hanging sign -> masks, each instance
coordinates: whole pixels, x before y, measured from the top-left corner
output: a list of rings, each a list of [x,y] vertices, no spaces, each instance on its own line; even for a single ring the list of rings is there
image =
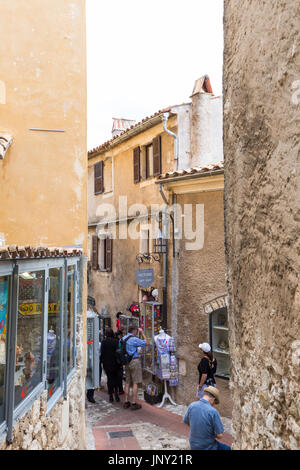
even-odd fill
[[[153,284],[154,278],[154,270],[152,269],[148,269],[138,270],[137,268],[136,273],[136,281],[138,285],[144,288],[148,288]]]

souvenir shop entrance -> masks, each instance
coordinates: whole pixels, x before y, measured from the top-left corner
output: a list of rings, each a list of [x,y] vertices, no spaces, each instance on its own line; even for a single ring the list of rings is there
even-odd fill
[[[147,340],[147,345],[142,354],[142,363],[144,371],[152,375],[152,382],[146,384],[144,396],[147,401],[152,404],[161,402],[161,407],[167,398],[171,403],[175,404],[168,392],[167,385],[174,387],[178,385],[178,363],[176,355],[176,347],[174,339],[165,332],[163,328],[164,323],[163,314],[163,306],[161,303],[148,301],[141,304],[140,319],[140,324],[145,333]]]

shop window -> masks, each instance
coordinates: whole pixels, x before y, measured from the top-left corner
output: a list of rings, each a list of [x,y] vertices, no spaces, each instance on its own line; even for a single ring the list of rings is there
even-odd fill
[[[61,350],[62,342],[62,308],[63,304],[62,299],[62,268],[54,268],[49,270],[49,288],[48,311],[47,345],[47,376],[48,398],[49,400],[61,386],[61,366],[60,368],[62,352]]]
[[[75,325],[74,326],[75,321],[75,317],[74,313],[75,307],[75,266],[68,266],[68,291],[67,314],[67,374],[69,374],[75,365],[75,343],[74,339]]]
[[[36,386],[42,382],[43,374],[43,317],[44,295],[44,280],[45,278],[44,271],[26,272],[19,275],[19,300],[17,316],[16,358],[15,377],[15,408],[34,390]]]
[[[13,426],[31,407],[33,402],[46,389],[48,393],[49,404],[48,411],[52,408],[63,393],[67,397],[67,371],[69,375],[75,367],[76,349],[76,317],[79,306],[79,267],[78,258],[73,261],[65,260],[66,272],[63,266],[63,259],[49,262],[47,260],[21,261],[16,265],[12,262],[0,264],[0,433],[7,431],[7,438],[10,443],[13,439]],[[66,360],[63,360],[63,347],[65,347]],[[66,290],[64,295],[64,285]]]
[[[210,313],[210,321],[211,341],[211,345],[214,357],[217,359],[217,370],[216,375],[223,378],[230,379],[230,362],[229,341],[228,336],[229,332],[228,325],[228,317],[227,308],[223,307],[214,311]]]
[[[2,276],[0,279],[0,425],[5,419],[5,397],[6,375],[7,353],[6,355],[7,333],[8,310],[9,300],[9,276]]]

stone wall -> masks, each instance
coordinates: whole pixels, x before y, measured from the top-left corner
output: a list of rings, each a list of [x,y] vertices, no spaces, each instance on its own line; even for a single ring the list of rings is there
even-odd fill
[[[299,400],[300,396],[299,373],[300,360],[299,321],[300,291],[299,278],[300,267],[299,254],[300,245],[299,238],[300,229],[299,192],[300,183],[299,168],[299,87],[300,72],[299,31],[300,4],[291,0],[280,2],[273,0],[225,0],[224,122],[226,251],[228,264],[228,283],[230,303],[230,339],[232,366],[234,449],[300,449]]]
[[[84,423],[82,401],[83,392],[82,387],[82,380],[76,376],[73,379],[68,389],[68,397],[65,401],[62,397],[50,413],[47,416],[47,391],[38,399],[37,399],[29,411],[14,427],[14,440],[12,444],[8,444],[4,441],[0,442],[0,450],[78,450],[84,448],[83,439],[83,431]]]

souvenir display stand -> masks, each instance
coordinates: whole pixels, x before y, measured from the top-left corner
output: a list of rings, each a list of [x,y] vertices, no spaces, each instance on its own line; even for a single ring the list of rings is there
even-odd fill
[[[122,315],[120,315],[119,318],[119,329],[122,330],[124,336],[128,334],[129,327],[134,326],[138,328],[139,328],[139,318],[137,317]]]
[[[170,386],[178,386],[178,367],[176,355],[176,350],[174,338],[166,334],[164,330],[160,329],[158,333],[154,339],[157,353],[156,370],[156,376],[164,382],[164,393],[161,404],[160,403],[159,407],[163,406],[166,399],[167,399],[174,405],[176,405],[172,398],[168,392],[167,387],[167,380]]]
[[[158,333],[161,328],[163,318],[162,315],[162,304],[157,302],[151,301],[141,303],[141,312],[140,327],[144,330],[147,341],[147,346],[143,350],[143,354],[142,359],[143,369],[155,376],[156,373],[156,362],[157,352],[155,347],[154,338]]]
[[[93,389],[99,387],[99,329],[99,315],[93,312],[89,311],[87,313],[87,363],[86,386],[87,389]]]
[[[218,365],[217,370],[217,376],[228,379],[230,378],[230,355],[229,351],[228,328],[228,316],[227,309],[228,308],[224,307],[214,311],[210,315],[210,321],[211,343],[212,351],[214,356],[217,360]]]
[[[168,381],[164,380],[164,393],[162,401],[158,406],[159,408],[163,407],[165,400],[168,399],[171,403],[172,404],[176,406],[176,404],[173,400],[171,396],[169,394],[167,390],[167,382]]]
[[[100,339],[101,341],[104,339],[105,335],[105,331],[107,328],[111,328],[111,318],[107,316],[101,315],[99,316],[100,324],[99,329],[100,335]]]

